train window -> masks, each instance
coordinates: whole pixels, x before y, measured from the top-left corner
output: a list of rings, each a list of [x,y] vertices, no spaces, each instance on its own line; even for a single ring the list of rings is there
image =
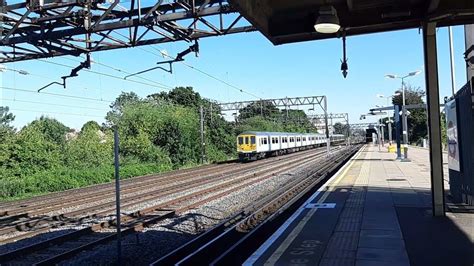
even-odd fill
[[[249,144],[249,137],[245,137],[245,144]]]
[[[276,143],[279,143],[279,138],[277,136],[276,140]]]
[[[244,142],[243,137],[238,137],[238,141],[239,145],[242,145]]]
[[[264,140],[264,144],[268,144],[268,140],[265,136]]]
[[[250,138],[251,142],[251,144],[256,144],[256,137],[255,136],[251,136]]]

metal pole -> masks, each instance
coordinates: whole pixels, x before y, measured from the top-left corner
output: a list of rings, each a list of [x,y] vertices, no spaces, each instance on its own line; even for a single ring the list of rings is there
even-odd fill
[[[210,120],[212,126],[213,118],[213,112],[212,101],[210,104]]]
[[[403,141],[404,157],[402,161],[407,162],[409,162],[407,151],[408,151],[408,143],[407,120],[405,104],[405,91],[404,80],[402,77],[402,96],[403,100],[402,107],[402,127]]]
[[[327,99],[325,95],[324,97],[323,106],[324,110],[325,122],[326,138],[327,142],[327,155],[331,154],[330,153],[330,141],[329,134],[328,121],[327,104]]]
[[[350,140],[351,136],[350,124],[349,123],[349,118],[348,114],[346,114],[347,116],[346,124],[347,126],[347,139],[348,137],[347,142],[349,146],[351,144]]]
[[[383,148],[384,146],[384,125],[385,124],[381,123],[381,144]]]
[[[388,128],[389,146],[392,142],[392,124],[390,119],[389,117],[388,124]]]
[[[379,131],[377,135],[378,135],[378,142],[377,140],[378,144],[378,148],[380,152],[381,150],[381,131],[382,125],[379,125],[379,130],[377,131]]]
[[[120,216],[121,218],[120,203],[120,186],[119,163],[119,141],[118,130],[117,126],[114,126],[114,155],[115,177],[115,184],[116,206],[116,222],[117,244],[117,264],[121,266],[121,221]]]
[[[397,152],[397,160],[401,160],[401,154],[400,135],[400,109],[398,105],[395,105],[394,108],[395,108],[394,113],[396,129],[396,134]]]
[[[201,163],[202,165],[205,161],[205,148],[204,131],[204,119],[203,108],[201,104],[200,109],[200,129],[201,147]]]
[[[392,133],[391,124],[391,120],[388,109],[387,111],[387,121],[388,131],[388,135],[389,145],[391,144],[392,140]],[[389,99],[390,99],[394,96],[390,96],[386,97],[387,99],[387,108],[389,105]]]
[[[444,201],[443,159],[442,158],[441,127],[439,99],[438,66],[437,61],[436,27],[436,23],[423,23],[423,39],[424,57],[425,77],[426,83],[427,105],[429,129],[430,171],[431,169],[431,183],[433,210],[433,216],[445,216]]]
[[[455,90],[455,73],[454,56],[453,39],[452,32],[452,28],[450,25],[448,28],[449,38],[450,54],[451,72],[451,79],[452,91],[452,95],[454,98]]]

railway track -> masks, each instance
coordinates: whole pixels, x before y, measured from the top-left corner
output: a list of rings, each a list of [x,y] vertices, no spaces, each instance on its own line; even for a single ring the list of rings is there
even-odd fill
[[[315,157],[314,149],[294,154],[283,157],[275,157],[268,160],[254,162],[249,164],[239,165],[238,169],[233,168],[207,167],[200,169],[195,173],[191,170],[184,174],[205,176],[189,178],[181,183],[158,189],[136,196],[125,197],[122,201],[124,209],[131,208],[142,202],[147,202],[162,199],[151,207],[143,208],[138,208],[121,217],[124,224],[124,234],[139,231],[148,225],[179,214],[225,196],[231,193],[268,179],[282,172],[293,168],[311,164],[320,159],[324,152],[322,148]],[[10,222],[12,226],[3,226],[0,231],[6,234],[15,229],[25,227],[31,229],[31,222],[35,225],[34,229],[18,236],[9,237],[3,240],[4,243],[10,242],[50,230],[51,228],[80,223],[88,219],[100,218],[104,220],[78,230],[20,248],[0,255],[0,261],[14,264],[18,258],[26,255],[32,260],[27,263],[44,265],[53,264],[71,257],[80,252],[94,246],[114,239],[114,234],[109,230],[115,226],[115,218],[104,219],[109,212],[113,212],[113,202],[108,202],[101,205],[97,205],[84,209],[61,214],[49,219],[39,216],[33,220]],[[174,173],[175,178],[183,178],[183,173],[179,174]],[[12,204],[11,213],[15,210]],[[211,175],[210,171],[218,171]],[[176,197],[177,192],[182,194]],[[165,184],[155,180],[159,184]],[[92,197],[98,194],[92,193]],[[148,182],[146,186],[151,186]],[[36,209],[34,213],[39,213]]]
[[[172,175],[167,177],[166,180],[158,180],[153,183],[146,181],[145,184],[141,181],[132,186],[133,194],[127,188],[121,189],[122,199],[121,201],[123,209],[145,202],[171,195],[175,193],[183,192],[196,186],[217,181],[236,174],[240,174],[259,168],[262,164],[271,165],[280,161],[277,156],[268,162],[260,161],[242,166],[240,164],[237,169],[234,164],[230,168],[220,169],[217,171],[214,167],[211,172],[207,171],[200,171],[194,172],[180,176]],[[115,204],[113,190],[107,201],[100,204],[95,204],[75,210],[66,212],[58,213],[49,216],[45,216],[46,212],[41,208],[42,204],[31,206],[37,208],[33,211],[24,213],[15,217],[8,217],[0,221],[0,235],[18,232],[23,232],[16,236],[0,240],[0,244],[14,241],[33,236],[38,233],[44,232],[50,228],[55,227],[82,222],[88,219],[106,217],[108,214],[113,213]],[[46,210],[52,212],[65,209],[73,205],[77,207],[82,202],[98,201],[98,196],[103,195],[102,199],[107,196],[102,191],[93,193],[86,195],[78,195],[77,198],[71,197],[53,203],[48,201]],[[298,157],[310,153],[309,151],[299,154],[294,154],[284,160],[288,160],[296,156]],[[152,185],[154,189],[145,190],[142,188],[149,188]],[[175,185],[167,185],[171,182],[176,183]],[[66,205],[63,201],[71,202]],[[139,188],[143,190],[137,190]]]
[[[216,226],[212,229],[180,247],[150,265],[241,265],[245,260],[270,234],[274,232],[278,227],[305,198],[304,195],[308,195],[314,189],[319,185],[344,162],[350,158],[359,148],[354,148],[349,151],[338,155],[321,165],[321,167],[289,183],[285,186],[252,205],[242,212],[237,214]]]

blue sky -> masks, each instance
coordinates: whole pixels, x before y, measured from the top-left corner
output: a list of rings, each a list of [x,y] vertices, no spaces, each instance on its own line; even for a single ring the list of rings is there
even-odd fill
[[[400,81],[383,78],[385,74],[390,73],[402,75],[423,68],[422,36],[417,29],[351,37],[347,37],[347,51],[349,70],[347,79],[343,78],[340,71],[340,60],[342,56],[342,44],[340,39],[317,41],[274,46],[263,36],[257,32],[202,39],[200,43],[200,56],[188,55],[185,62],[235,86],[263,98],[275,98],[320,95],[327,95],[329,111],[335,113],[349,113],[352,123],[375,121],[373,117],[360,121],[360,115],[376,105],[385,105],[387,100],[376,98],[376,94],[389,95],[400,87]],[[2,87],[17,89],[1,89],[0,106],[8,105],[16,116],[14,125],[19,128],[43,114],[56,118],[68,126],[79,129],[87,120],[95,120],[101,123],[111,101],[122,91],[133,91],[142,96],[163,90],[149,85],[134,83],[82,71],[78,77],[68,80],[66,89],[56,85],[43,90],[48,94],[34,92],[39,88],[53,81],[59,81],[61,76],[69,74],[69,68],[38,61],[29,61],[5,64],[9,69],[26,70],[30,75],[21,75],[10,70],[0,74]],[[143,77],[171,88],[175,86],[193,86],[202,96],[222,102],[254,100],[252,96],[210,78],[182,64],[175,64],[172,75],[159,70],[147,73]],[[94,61],[130,72],[136,72],[155,65],[161,58],[158,51],[164,49],[172,56],[188,47],[186,43],[174,43],[96,53],[92,55]],[[438,33],[438,56],[441,99],[451,93],[449,53],[447,28],[439,28]],[[463,27],[454,27],[455,60],[457,89],[466,82],[465,67],[463,58],[464,46]],[[125,74],[94,63],[91,70],[123,77]],[[47,61],[74,66],[78,65],[80,58],[62,57]],[[424,74],[406,80],[411,84],[424,89]],[[89,98],[94,100],[61,97],[51,94],[61,94]],[[134,80],[150,84],[151,82],[135,78]],[[318,109],[307,113],[322,113]]]

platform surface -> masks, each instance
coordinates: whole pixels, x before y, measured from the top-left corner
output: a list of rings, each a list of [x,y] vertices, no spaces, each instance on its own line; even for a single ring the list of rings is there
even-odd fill
[[[244,264],[249,265],[374,265],[473,265],[474,244],[474,214],[464,213],[447,213],[446,217],[433,217],[431,210],[431,198],[429,160],[428,149],[409,149],[410,162],[402,162],[394,160],[394,154],[373,146],[366,146],[322,188],[317,192],[264,243]],[[449,188],[447,181],[449,177],[445,176],[445,189]]]

